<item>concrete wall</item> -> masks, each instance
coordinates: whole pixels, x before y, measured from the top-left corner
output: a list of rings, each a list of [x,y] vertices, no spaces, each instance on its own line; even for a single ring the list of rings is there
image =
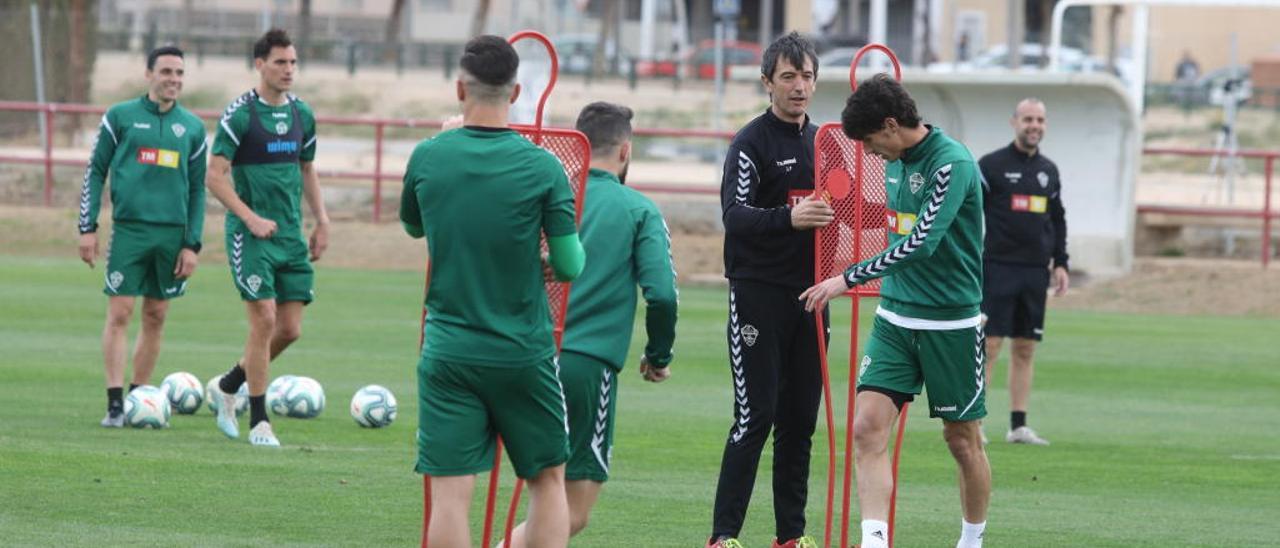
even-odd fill
[[[1063,197],[1068,219],[1068,246],[1073,268],[1105,276],[1129,271],[1133,258],[1134,190],[1140,157],[1141,123],[1115,78],[1090,74],[1025,74],[1015,75],[937,74],[908,70],[902,77],[927,123],[938,125],[969,147],[975,159],[1012,141],[1013,135],[1009,122],[1014,105],[1022,98],[1034,96],[1046,102],[1048,121],[1042,152],[1058,164],[1064,186]],[[847,72],[833,70],[824,74],[810,112],[816,123],[836,122],[849,93]]]

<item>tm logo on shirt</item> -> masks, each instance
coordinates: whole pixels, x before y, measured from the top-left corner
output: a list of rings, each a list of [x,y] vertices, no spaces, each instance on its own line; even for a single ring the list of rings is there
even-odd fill
[[[1047,198],[1043,196],[1028,195],[1022,194],[1013,194],[1011,197],[1011,210],[1036,213],[1045,213],[1047,210]]]
[[[917,215],[909,213],[886,211],[887,223],[889,230],[900,235],[905,235],[910,234],[917,220]]]
[[[139,148],[136,157],[136,161],[141,164],[163,166],[161,167],[178,168],[180,154],[176,151],[164,149],[146,148]]]

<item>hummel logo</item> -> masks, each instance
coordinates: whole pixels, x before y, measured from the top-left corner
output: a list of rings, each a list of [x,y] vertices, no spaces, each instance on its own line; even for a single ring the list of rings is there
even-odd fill
[[[875,531],[870,535],[877,538],[883,540],[885,539],[885,534],[881,531]]]
[[[135,122],[134,121],[133,126],[134,128],[143,129],[150,129],[151,127],[149,123]]]

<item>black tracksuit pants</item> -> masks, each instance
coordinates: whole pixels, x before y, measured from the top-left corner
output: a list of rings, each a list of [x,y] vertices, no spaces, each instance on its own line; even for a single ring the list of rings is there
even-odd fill
[[[736,537],[740,532],[751,497],[761,453],[767,437],[773,430],[773,492],[777,539],[784,541],[803,535],[812,442],[822,391],[814,314],[805,312],[798,296],[803,290],[750,281],[731,280],[728,340],[734,395],[734,418],[724,450],[714,506],[712,537]],[[829,317],[824,309],[824,324]]]

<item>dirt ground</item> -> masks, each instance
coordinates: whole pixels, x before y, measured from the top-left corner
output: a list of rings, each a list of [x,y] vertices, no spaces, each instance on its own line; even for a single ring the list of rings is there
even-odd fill
[[[1139,258],[1130,274],[1112,279],[1092,279],[1085,272],[1075,276],[1068,296],[1052,300],[1050,307],[1159,314],[1199,315],[1243,315],[1280,316],[1280,264],[1264,271],[1257,262],[1178,258]],[[404,235],[397,222],[375,223],[341,220],[334,223],[330,250],[318,265],[357,268],[411,270],[422,269],[427,254],[421,240],[413,240]],[[70,209],[0,205],[0,263],[5,255],[76,257],[75,212]],[[708,226],[686,225],[673,227],[674,256],[682,283],[722,283],[722,234]],[[210,215],[206,221],[205,250],[200,256],[204,268],[221,268],[225,261],[221,215]],[[109,234],[109,221],[104,214],[102,235]]]

